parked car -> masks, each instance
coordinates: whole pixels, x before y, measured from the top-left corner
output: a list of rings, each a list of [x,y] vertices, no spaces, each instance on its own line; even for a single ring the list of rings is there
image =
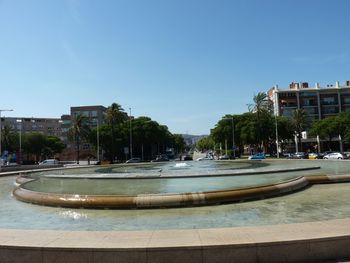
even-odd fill
[[[308,159],[321,159],[321,156],[317,153],[309,153],[308,155]]]
[[[304,152],[296,152],[294,153],[289,155],[288,159],[306,159],[308,158],[308,154]]]
[[[334,153],[330,153],[324,156],[323,159],[344,159],[348,158],[343,154],[338,152],[332,152]]]
[[[326,151],[322,153],[320,153],[320,159],[323,159],[323,157],[329,154],[334,153],[334,151]]]
[[[189,161],[193,160],[192,156],[188,154],[189,155],[185,155],[183,159],[185,161]]]
[[[141,161],[141,159],[139,158],[132,158],[128,160],[127,159],[126,163],[140,163]]]
[[[155,158],[157,159],[151,160],[151,162],[164,162],[169,161],[168,157],[165,155],[159,155]]]
[[[205,157],[201,157],[196,159],[196,161],[201,161],[210,160],[214,160],[212,156],[209,156]]]
[[[248,160],[261,160],[266,159],[266,157],[264,153],[259,153],[252,155],[248,157]]]
[[[47,159],[45,160],[44,160],[40,162],[39,161],[39,165],[55,165],[59,164],[59,161],[55,159]]]
[[[231,158],[227,155],[221,155],[221,157],[220,155],[218,159],[221,160],[228,160]]]

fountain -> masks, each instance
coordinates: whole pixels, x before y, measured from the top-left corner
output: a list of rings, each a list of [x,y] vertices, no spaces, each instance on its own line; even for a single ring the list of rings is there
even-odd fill
[[[128,230],[128,234],[121,234],[124,240],[126,236],[136,242],[141,230],[146,239],[161,240],[159,249],[171,245],[168,250],[173,251],[186,244],[185,236],[190,235],[196,237],[199,233],[201,242],[199,248],[196,239],[188,243],[186,253],[193,255],[201,246],[203,251],[209,251],[212,243],[223,255],[227,254],[219,248],[224,244],[235,247],[233,238],[224,235],[241,236],[237,245],[245,247],[251,253],[250,249],[262,249],[261,240],[265,240],[276,255],[285,250],[275,245],[268,235],[275,233],[277,241],[283,246],[285,240],[291,240],[300,247],[307,240],[309,248],[319,241],[330,240],[343,248],[343,242],[349,242],[347,227],[350,222],[350,202],[347,197],[349,190],[349,161],[325,161],[321,160],[309,161],[290,160],[272,161],[237,161],[212,161],[157,164],[124,165],[57,170],[30,173],[19,178],[20,185],[13,192],[14,197],[25,202],[19,202],[10,195],[14,177],[0,177],[0,202],[0,229],[23,229],[19,231],[39,231],[54,240],[61,231],[83,231],[87,238],[93,232],[95,237],[90,240],[99,240],[99,232],[115,230],[115,236]],[[306,252],[301,249],[295,254],[303,254],[302,259],[315,258],[316,248]],[[322,259],[349,256],[337,250],[335,254],[327,257],[319,255]],[[134,243],[127,251],[135,253],[134,248],[141,246]],[[341,231],[342,240],[333,236],[335,231]],[[104,247],[94,242],[93,247],[98,251]],[[67,243],[60,245],[52,241],[56,248],[65,248]],[[150,245],[149,256],[155,251],[157,246]],[[20,234],[15,231],[10,240],[16,240]],[[165,236],[148,236],[153,231]],[[112,247],[120,249],[124,245],[120,242]],[[78,248],[84,251],[85,245],[79,242]],[[247,234],[253,243],[244,241]],[[331,182],[345,182],[340,184],[323,184]],[[253,254],[262,261],[263,255]],[[266,233],[260,238],[254,233]],[[210,239],[213,235],[219,237],[216,241]],[[57,235],[46,231],[57,230]],[[104,208],[102,209],[76,209],[83,208]],[[165,240],[171,236],[171,243]],[[43,251],[48,248],[42,244]],[[166,231],[174,231],[173,235]],[[107,234],[101,234],[105,239]],[[67,241],[67,237],[61,239]]]

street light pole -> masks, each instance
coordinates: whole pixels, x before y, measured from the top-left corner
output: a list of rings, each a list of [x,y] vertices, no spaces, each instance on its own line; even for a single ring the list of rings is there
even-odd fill
[[[100,160],[100,156],[99,141],[99,118],[97,118],[97,162],[101,161]]]
[[[2,139],[1,141],[2,137],[2,122],[1,122],[2,120],[1,113],[7,111],[13,111],[13,109],[4,109],[0,110],[0,156],[2,156],[2,150],[1,145],[2,147],[1,143]]]
[[[232,143],[233,155],[234,159],[236,157],[235,152],[235,144],[234,129],[234,120],[232,116]]]
[[[275,126],[276,142],[277,158],[279,158],[279,146],[278,131],[277,121],[277,117],[275,114]]]
[[[22,162],[22,119],[17,119],[16,122],[19,123],[20,123],[19,138],[19,151],[18,162],[21,166]]]
[[[130,116],[129,118],[130,122],[130,159],[133,158],[132,145],[132,120],[131,111],[131,107],[129,108]]]

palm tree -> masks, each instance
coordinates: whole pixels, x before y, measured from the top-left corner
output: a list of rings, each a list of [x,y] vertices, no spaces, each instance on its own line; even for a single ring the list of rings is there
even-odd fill
[[[292,120],[294,128],[297,134],[298,138],[298,143],[300,146],[300,151],[302,151],[302,145],[301,140],[302,136],[302,132],[305,130],[307,122],[306,121],[306,114],[304,110],[305,109],[296,109],[293,114]]]
[[[111,136],[112,140],[111,142],[112,148],[111,157],[111,161],[114,161],[116,153],[115,148],[115,140],[116,142],[115,134],[115,130],[117,125],[127,120],[127,114],[125,113],[123,108],[117,103],[113,103],[108,107],[106,111],[106,120],[107,124],[111,127]]]
[[[263,92],[259,92],[258,94],[253,97],[253,104],[249,104],[248,107],[249,111],[257,113],[258,115],[264,112],[269,112],[270,114],[272,107],[272,103],[267,94]]]
[[[267,94],[268,93],[260,92],[252,98],[254,103],[248,105],[248,108],[250,112],[254,113],[256,117],[257,126],[257,141],[260,149],[263,144],[263,140],[266,139],[263,135],[267,135],[269,133],[263,131],[263,122],[266,121],[271,114],[272,112],[272,102],[269,98]]]
[[[113,127],[127,119],[127,114],[125,113],[123,108],[117,103],[112,103],[111,106],[108,107],[106,111],[106,120],[109,125]]]
[[[72,126],[69,131],[68,134],[70,140],[74,141],[76,145],[76,156],[77,164],[79,164],[80,145],[82,140],[86,140],[88,137],[91,131],[89,124],[89,121],[87,117],[81,114],[77,114],[73,119]]]

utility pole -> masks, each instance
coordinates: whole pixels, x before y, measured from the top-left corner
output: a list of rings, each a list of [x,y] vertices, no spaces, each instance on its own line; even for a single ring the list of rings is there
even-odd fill
[[[130,124],[130,159],[133,158],[132,145],[132,121],[131,110],[131,106],[129,109],[130,114],[129,118]]]

